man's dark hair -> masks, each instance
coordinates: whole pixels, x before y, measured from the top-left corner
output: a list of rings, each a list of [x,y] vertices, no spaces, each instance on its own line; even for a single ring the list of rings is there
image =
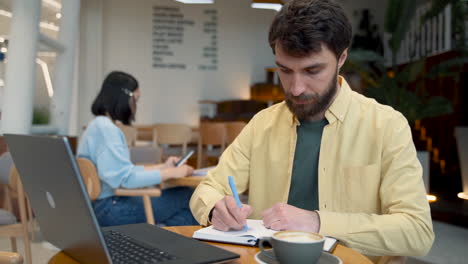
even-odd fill
[[[134,96],[134,92],[138,87],[138,81],[131,75],[123,72],[113,71],[107,75],[103,83],[100,91],[93,103],[91,109],[93,114],[96,116],[109,114],[112,119],[120,121],[126,125],[130,125],[134,118],[136,107],[134,98],[130,98]]]
[[[286,53],[292,56],[301,57],[321,51],[321,44],[324,44],[339,58],[343,51],[350,46],[352,37],[352,27],[341,6],[332,0],[291,0],[285,4],[272,23],[269,34],[269,43],[275,54],[275,47],[278,42]]]

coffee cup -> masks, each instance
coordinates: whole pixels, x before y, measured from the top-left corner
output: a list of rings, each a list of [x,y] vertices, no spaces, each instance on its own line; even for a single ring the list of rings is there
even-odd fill
[[[261,238],[259,242],[259,247],[263,255],[281,263],[310,264],[316,263],[319,259],[322,253],[325,238],[321,235],[315,233],[300,231],[280,231],[267,238]],[[264,242],[269,242],[272,246],[274,250],[274,256],[264,248]]]

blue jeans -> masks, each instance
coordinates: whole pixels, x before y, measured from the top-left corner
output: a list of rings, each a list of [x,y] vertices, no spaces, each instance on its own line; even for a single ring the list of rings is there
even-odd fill
[[[198,225],[197,221],[194,219],[189,207],[189,201],[193,191],[191,188],[183,187],[178,187],[162,190],[162,196],[151,198],[153,211],[156,224],[160,224],[168,226],[189,225]],[[146,219],[142,197],[133,197],[113,196],[106,198],[97,200],[93,202],[94,211],[100,226],[109,226],[142,223],[146,222]]]

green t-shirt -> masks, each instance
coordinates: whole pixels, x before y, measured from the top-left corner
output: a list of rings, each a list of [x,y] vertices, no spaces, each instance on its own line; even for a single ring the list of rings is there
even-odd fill
[[[328,123],[326,119],[314,122],[302,121],[297,128],[297,138],[293,166],[291,183],[288,201],[288,204],[307,210],[318,210],[318,161],[323,129]]]

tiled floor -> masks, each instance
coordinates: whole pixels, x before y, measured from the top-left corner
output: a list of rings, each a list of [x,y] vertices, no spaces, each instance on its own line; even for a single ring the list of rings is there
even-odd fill
[[[434,228],[436,236],[436,239],[431,250],[427,256],[423,257],[412,257],[408,259],[407,264],[464,264],[468,263],[468,229],[443,223],[441,222],[434,221]],[[32,246],[33,264],[45,264],[57,251],[44,247],[44,244],[40,242],[34,242]],[[9,239],[5,238],[0,238],[0,250],[8,251],[11,249]],[[19,251],[24,255],[22,240],[18,240]]]
[[[55,255],[58,251],[50,249],[48,249],[44,247],[42,242],[37,241],[32,243],[32,257],[33,261],[31,262],[34,264],[47,264],[51,257]],[[5,251],[11,251],[10,242],[10,240],[4,237],[0,238],[0,250]],[[19,252],[24,256],[24,245],[22,240],[18,238],[17,243]]]

